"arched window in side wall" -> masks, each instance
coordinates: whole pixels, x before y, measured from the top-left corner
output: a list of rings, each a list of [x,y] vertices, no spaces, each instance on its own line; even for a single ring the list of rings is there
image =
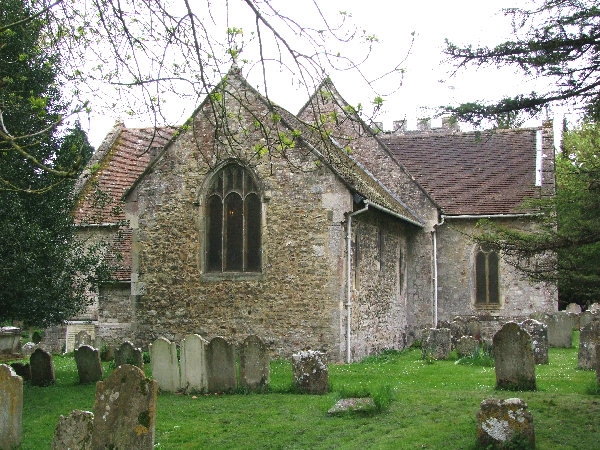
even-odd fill
[[[232,163],[222,168],[213,176],[208,191],[206,205],[207,226],[206,265],[207,272],[261,272],[261,211],[262,207],[258,188],[253,178],[247,170],[240,166]]]
[[[488,305],[492,306],[499,305],[499,258],[497,253],[491,250],[487,250],[482,248],[478,248],[476,253],[475,260],[476,304],[481,306]]]

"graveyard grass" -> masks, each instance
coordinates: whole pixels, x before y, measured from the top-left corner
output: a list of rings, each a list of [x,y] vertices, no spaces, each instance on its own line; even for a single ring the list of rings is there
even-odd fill
[[[600,440],[600,396],[595,384],[595,372],[577,370],[577,332],[574,344],[572,349],[550,349],[550,366],[536,366],[538,390],[533,392],[512,392],[495,390],[494,367],[455,364],[455,360],[430,362],[421,360],[421,349],[385,353],[351,365],[330,365],[331,393],[322,396],[293,393],[291,364],[286,361],[273,361],[271,365],[271,392],[264,394],[196,395],[158,394],[155,448],[175,449],[188,448],[428,448],[476,449],[476,414],[482,399],[520,397],[526,401],[534,418],[537,449],[596,449]],[[95,384],[79,385],[73,356],[55,356],[56,385],[44,388],[24,385],[23,449],[50,448],[53,432],[60,414],[66,415],[73,409],[93,410]],[[378,396],[381,410],[370,413],[351,413],[330,417],[326,412],[341,397],[364,396],[367,392]],[[112,369],[105,363],[105,378]],[[146,373],[151,374],[147,364]]]

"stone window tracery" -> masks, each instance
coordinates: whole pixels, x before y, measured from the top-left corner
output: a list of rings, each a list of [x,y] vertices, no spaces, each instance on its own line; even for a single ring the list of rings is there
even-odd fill
[[[487,250],[483,248],[478,248],[475,257],[475,286],[476,294],[475,299],[477,305],[484,306],[495,306],[499,305],[499,258],[497,253],[492,250]]]
[[[258,187],[252,176],[247,170],[235,163],[231,163],[225,166],[214,175],[209,186],[206,205],[208,223],[207,227],[206,266],[207,272],[261,272],[261,213],[262,207]]]

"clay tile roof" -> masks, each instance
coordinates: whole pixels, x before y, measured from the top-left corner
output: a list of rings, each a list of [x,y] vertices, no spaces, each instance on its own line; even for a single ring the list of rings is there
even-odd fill
[[[91,160],[79,181],[76,191],[80,198],[75,210],[75,220],[81,225],[101,225],[122,223],[125,219],[121,198],[123,194],[141,174],[149,164],[151,157],[157,149],[162,149],[173,135],[176,129],[171,127],[155,128],[128,129],[119,124],[109,135]],[[118,231],[109,245],[107,260],[117,268],[112,275],[115,280],[129,280],[131,272],[131,230],[127,225],[119,226]]]
[[[514,129],[478,132],[446,133],[421,133],[398,135],[385,135],[379,136],[396,157],[441,206],[445,214],[452,215],[471,214],[475,215],[525,213],[522,207],[523,200],[536,197],[535,180],[536,154],[536,129]]]

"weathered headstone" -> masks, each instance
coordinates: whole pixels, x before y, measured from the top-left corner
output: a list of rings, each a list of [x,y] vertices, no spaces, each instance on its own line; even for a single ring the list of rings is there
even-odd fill
[[[28,356],[32,354],[35,350],[37,345],[32,342],[27,342],[22,346],[21,351],[22,355]]]
[[[214,337],[208,345],[206,353],[208,392],[212,393],[221,392],[229,392],[237,389],[237,375],[234,346],[221,337]]]
[[[37,348],[30,357],[31,379],[31,383],[36,386],[47,386],[54,383],[55,380],[54,367],[52,356],[47,352],[39,348]]]
[[[75,349],[74,356],[76,362],[80,383],[88,383],[100,381],[103,376],[103,370],[98,350],[88,345],[83,345]]]
[[[478,444],[483,448],[504,448],[509,446],[512,439],[518,436],[527,441],[531,449],[535,448],[535,437],[533,419],[532,415],[527,409],[527,405],[523,400],[516,398],[511,398],[506,400],[492,399],[487,399],[482,401],[480,408],[477,414],[477,436]]]
[[[29,363],[26,363],[16,362],[11,364],[11,366],[17,375],[22,377],[25,381],[31,380],[31,368]]]
[[[83,345],[87,345],[91,347],[93,346],[92,339],[90,335],[87,331],[83,330],[77,333],[74,338],[74,351]]]
[[[594,320],[600,320],[600,314],[589,312],[591,311],[584,311],[580,316],[579,322],[580,330],[584,328],[587,324],[591,323]]]
[[[175,343],[172,343],[164,337],[158,337],[150,346],[150,357],[153,377],[158,383],[159,389],[166,392],[176,392],[180,387],[180,381],[179,364],[177,354],[177,348]]]
[[[495,362],[496,386],[502,389],[536,390],[535,366],[530,335],[515,322],[508,322],[494,335],[493,343]]]
[[[451,338],[450,329],[446,328],[431,328],[427,337],[422,344],[422,356],[424,360],[427,357],[431,357],[436,360],[443,360],[448,358],[451,350]]]
[[[326,355],[322,352],[310,350],[306,350],[292,355],[292,367],[293,371],[294,385],[299,391],[311,394],[326,394],[329,390],[328,367],[326,361]]]
[[[594,314],[596,314],[600,313],[600,303],[594,303],[590,305],[587,310]]]
[[[562,348],[570,348],[572,345],[572,330],[573,324],[571,319],[566,312],[560,310],[559,312],[548,315],[545,322],[548,328],[548,341],[549,347]]]
[[[0,368],[0,448],[9,449],[20,446],[22,433],[23,384],[22,377],[17,376],[11,367],[1,363]]]
[[[535,364],[549,364],[548,355],[548,347],[547,326],[541,322],[534,319],[528,319],[518,324],[528,332],[531,338],[534,360]]]
[[[269,385],[270,379],[270,359],[269,350],[259,337],[251,335],[245,339],[240,348],[240,386],[250,390],[259,390],[264,388]]]
[[[479,347],[479,343],[474,337],[470,336],[462,336],[456,344],[455,349],[459,357],[472,356],[478,351]]]
[[[96,384],[96,389],[94,411],[94,425],[92,443],[92,449],[124,449],[149,450],[153,449],[156,411],[156,399],[158,387],[156,381],[146,378],[141,369],[135,366],[124,364],[115,369],[107,379]]]
[[[181,343],[181,356],[180,360],[181,368],[181,386],[186,393],[197,392],[205,392],[208,388],[208,377],[206,364],[206,349],[209,343],[199,335],[193,334],[185,337]]]
[[[572,313],[579,314],[583,311],[582,310],[581,306],[575,303],[572,303],[568,304],[565,310],[568,313]]]
[[[585,370],[595,370],[596,366],[596,350],[599,345],[600,335],[600,321],[595,320],[588,324],[581,330],[578,353],[578,368]]]
[[[72,449],[75,450],[92,450],[92,441],[94,416],[92,412],[79,410],[73,410],[69,415],[65,416],[61,415],[55,429],[51,449],[56,450]]]
[[[125,364],[134,365],[138,367],[142,370],[144,370],[143,356],[141,348],[136,348],[130,341],[124,341],[115,352],[115,366],[118,367]]]

